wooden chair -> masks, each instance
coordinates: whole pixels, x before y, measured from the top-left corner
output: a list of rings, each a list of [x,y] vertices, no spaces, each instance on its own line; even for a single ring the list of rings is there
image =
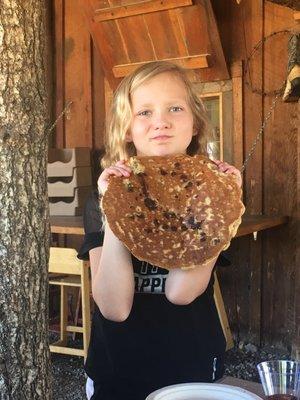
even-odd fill
[[[227,315],[225,308],[224,303],[222,296],[218,279],[216,273],[214,273],[214,298],[219,317],[222,328],[226,341],[226,350],[228,350],[234,347],[234,344],[233,339],[228,320]]]
[[[49,285],[59,285],[61,297],[60,302],[60,340],[50,345],[50,351],[56,353],[82,356],[86,359],[90,336],[90,289],[89,262],[77,259],[77,253],[76,249],[51,247],[50,249],[49,272]],[[67,295],[68,287],[77,287],[81,289],[82,321],[82,327],[73,325],[68,325],[68,302]],[[67,338],[68,332],[79,332],[83,334],[83,349],[74,348],[67,345]]]

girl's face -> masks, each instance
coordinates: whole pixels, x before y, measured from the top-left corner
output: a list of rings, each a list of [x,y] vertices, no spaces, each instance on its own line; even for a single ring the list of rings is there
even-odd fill
[[[162,156],[180,154],[184,154],[192,139],[193,133],[193,116],[188,101],[187,92],[183,82],[175,75],[166,71],[154,77],[140,86],[133,92],[131,97],[132,109],[132,118],[130,128],[130,132],[127,136],[127,141],[132,141],[136,149],[138,156]]]

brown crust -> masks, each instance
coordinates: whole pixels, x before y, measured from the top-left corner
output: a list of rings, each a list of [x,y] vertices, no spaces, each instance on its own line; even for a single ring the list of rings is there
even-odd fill
[[[132,157],[128,162],[133,171],[129,178],[111,177],[108,188],[103,197],[101,205],[110,227],[114,233],[137,258],[168,269],[177,268],[190,268],[207,263],[228,247],[232,238],[236,233],[245,209],[241,199],[241,191],[233,175],[220,172],[215,164],[207,158],[199,155],[192,157],[184,155],[165,157]]]

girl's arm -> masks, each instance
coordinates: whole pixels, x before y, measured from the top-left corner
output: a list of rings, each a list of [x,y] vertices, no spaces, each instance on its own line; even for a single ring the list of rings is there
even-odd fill
[[[170,270],[166,281],[165,294],[168,300],[174,304],[181,305],[186,305],[190,303],[197,297],[201,295],[206,289],[210,280],[211,276],[217,257],[204,266],[198,266],[193,269],[184,270],[177,268]]]
[[[103,246],[95,248],[89,252],[92,278],[92,289],[93,297],[103,316],[108,319],[118,322],[124,321],[129,315],[132,307],[134,292],[134,278],[131,254],[118,238],[112,232],[108,224],[106,224]],[[104,169],[98,180],[98,192],[103,195],[107,188],[109,179],[111,175],[120,176],[129,176],[131,171],[129,167],[125,165],[124,160],[121,160],[111,167]]]
[[[93,297],[103,316],[108,319],[118,322],[126,320],[130,313],[132,307],[134,292],[134,277],[131,256],[127,249],[115,236],[107,224],[105,228],[105,233],[103,247],[99,247],[94,249],[89,252],[92,278],[92,289]]]

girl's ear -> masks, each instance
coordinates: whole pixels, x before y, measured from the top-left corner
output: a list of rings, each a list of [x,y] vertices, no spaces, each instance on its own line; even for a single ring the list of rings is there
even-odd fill
[[[192,136],[196,136],[198,133],[197,129],[195,128],[194,127]]]
[[[128,142],[132,142],[132,136],[130,131],[127,131],[125,137],[125,141]]]

